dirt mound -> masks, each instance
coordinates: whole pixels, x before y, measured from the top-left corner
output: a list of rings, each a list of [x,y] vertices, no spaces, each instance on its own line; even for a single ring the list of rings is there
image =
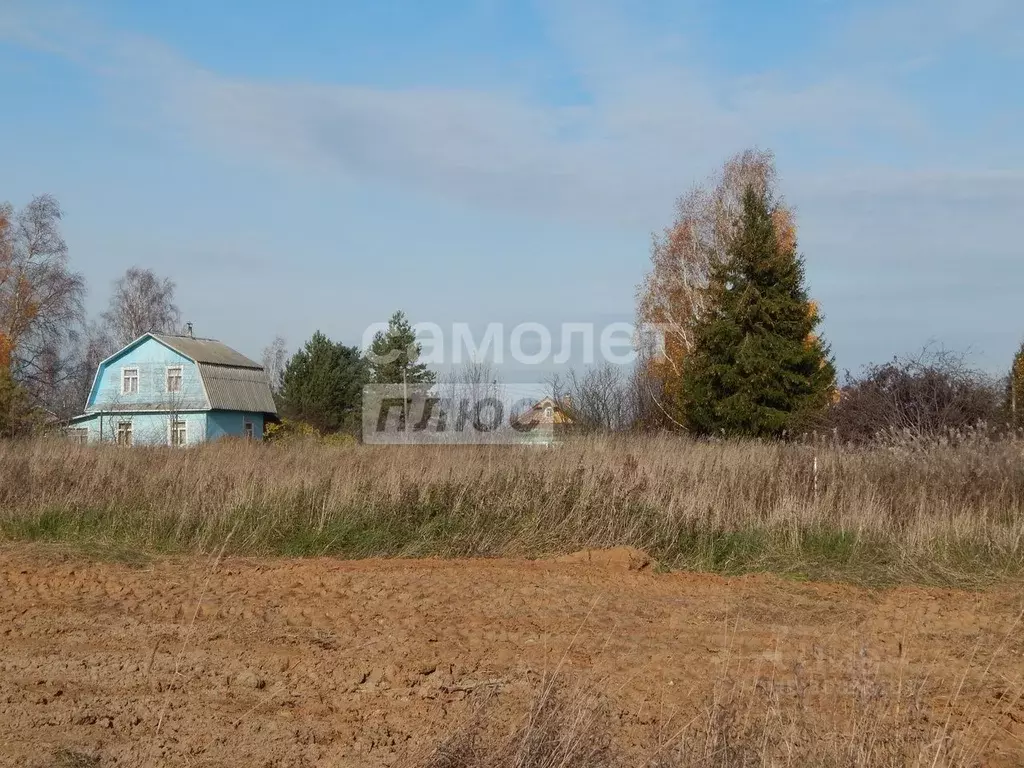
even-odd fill
[[[588,549],[555,558],[555,562],[562,563],[584,563],[604,566],[623,567],[629,570],[643,570],[654,566],[655,562],[649,555],[641,550],[630,547],[616,547],[603,549]]]
[[[700,714],[704,701],[726,676],[742,672],[744,682],[783,678],[798,666],[805,695],[834,696],[864,684],[859,664],[891,680],[929,679],[929,690],[950,693],[965,679],[958,701],[983,699],[991,710],[1003,683],[1024,678],[1024,633],[1010,634],[986,678],[963,675],[982,638],[1003,638],[1020,610],[1021,594],[1013,589],[974,593],[919,589],[884,591],[795,583],[764,577],[737,579],[651,572],[647,556],[635,550],[592,551],[550,561],[296,560],[227,559],[214,570],[208,559],[157,559],[145,567],[42,556],[30,547],[6,547],[0,558],[0,764],[39,766],[69,764],[96,765],[390,766],[445,737],[486,701],[496,722],[519,720],[547,671],[599,681],[611,700],[610,737],[640,763],[667,730]],[[985,765],[1022,765],[1024,708],[1009,697],[997,737],[986,743]],[[945,722],[946,708],[933,717]]]

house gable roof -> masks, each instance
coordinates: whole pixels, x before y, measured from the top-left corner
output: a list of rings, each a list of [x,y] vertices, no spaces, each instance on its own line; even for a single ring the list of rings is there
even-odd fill
[[[554,424],[563,425],[572,424],[572,420],[566,412],[566,403],[557,401],[550,396],[546,396],[535,403],[528,409],[519,415],[515,420],[520,424],[529,424],[550,425]],[[547,407],[552,407],[552,416],[547,416],[545,412]]]
[[[232,410],[277,415],[276,405],[263,366],[217,340],[167,334],[146,333],[122,348],[103,361],[98,368],[93,387],[94,392],[102,370],[127,352],[152,339],[188,359],[195,362],[210,410]]]
[[[263,370],[262,364],[257,363],[217,340],[165,334],[149,333],[151,337],[197,363],[205,363],[217,365]]]

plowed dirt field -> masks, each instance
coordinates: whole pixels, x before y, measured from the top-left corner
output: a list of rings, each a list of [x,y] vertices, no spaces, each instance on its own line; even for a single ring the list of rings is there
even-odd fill
[[[33,547],[11,545],[0,549],[0,763],[51,767],[81,757],[81,765],[378,766],[397,764],[456,729],[484,701],[491,716],[513,722],[527,707],[541,675],[557,669],[566,680],[589,680],[608,694],[614,742],[640,762],[667,730],[700,711],[715,686],[733,678],[799,679],[814,707],[826,710],[832,701],[847,700],[866,679],[883,686],[927,680],[931,718],[982,719],[993,729],[982,751],[986,765],[1024,765],[1024,706],[1006,696],[1024,677],[1024,629],[1014,625],[1024,602],[1018,587],[968,592],[912,588],[880,590],[787,581],[766,576],[736,578],[657,572],[632,552],[612,552],[551,561],[287,560],[160,558],[140,566],[91,560]]]

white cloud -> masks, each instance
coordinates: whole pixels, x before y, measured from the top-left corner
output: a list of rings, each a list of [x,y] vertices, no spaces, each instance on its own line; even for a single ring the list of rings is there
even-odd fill
[[[815,141],[851,144],[862,131],[880,131],[908,139],[919,126],[913,112],[884,89],[834,79],[796,90],[768,80],[722,83],[717,94],[706,88],[639,90],[619,98],[606,98],[585,106],[564,107],[540,105],[508,93],[437,89],[377,90],[350,86],[265,84],[228,79],[206,72],[182,69],[174,74],[160,94],[163,115],[184,125],[197,142],[278,164],[326,168],[423,187],[469,202],[634,220],[710,170],[710,165],[747,144],[769,145],[802,136]]]
[[[849,151],[863,132],[882,133],[907,142],[923,127],[910,106],[883,83],[862,82],[825,73],[810,84],[795,85],[770,72],[739,78],[707,76],[687,62],[684,41],[624,27],[624,18],[577,8],[554,15],[553,28],[584,77],[591,101],[583,106],[553,106],[510,91],[454,90],[417,88],[387,90],[348,85],[264,82],[229,78],[203,69],[153,41],[93,27],[83,36],[80,19],[59,21],[23,11],[0,29],[15,29],[20,42],[43,45],[89,63],[129,95],[118,103],[157,114],[165,126],[182,131],[197,144],[253,162],[378,178],[423,188],[468,202],[630,222],[645,221],[652,209],[664,211],[672,197],[726,156],[744,146],[831,145]]]

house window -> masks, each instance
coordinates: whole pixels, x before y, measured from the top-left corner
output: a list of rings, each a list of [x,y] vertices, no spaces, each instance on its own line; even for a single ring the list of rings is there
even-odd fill
[[[551,406],[547,406],[544,410],[544,414],[546,418],[552,418],[553,416],[553,407]]]
[[[171,366],[167,368],[166,385],[166,391],[169,393],[177,393],[181,391],[182,385],[182,374],[183,370],[181,366]]]
[[[88,441],[88,428],[72,428],[67,430],[67,435],[70,441],[77,444],[86,444]]]
[[[254,435],[254,430],[252,422],[247,419],[243,421],[243,432],[244,438],[248,440],[252,440]]]
[[[132,445],[132,423],[129,421],[122,421],[117,424],[117,431],[116,442],[120,445]]]
[[[170,425],[170,429],[169,442],[171,446],[176,447],[186,446],[187,440],[187,423],[183,420],[171,420]]]
[[[139,390],[139,368],[122,368],[121,394],[137,394]]]

